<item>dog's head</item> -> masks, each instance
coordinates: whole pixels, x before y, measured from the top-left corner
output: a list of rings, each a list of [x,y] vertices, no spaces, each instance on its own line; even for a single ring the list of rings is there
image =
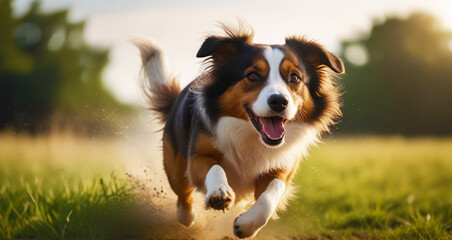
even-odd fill
[[[295,123],[309,123],[321,131],[327,131],[329,126],[334,123],[334,119],[340,115],[339,92],[335,85],[331,70],[337,73],[344,73],[344,67],[341,60],[318,44],[300,37],[287,37],[284,45],[268,45],[252,43],[253,31],[235,30],[224,26],[226,36],[211,36],[206,39],[197,53],[197,57],[206,57],[207,69],[202,93],[203,95],[206,113],[213,123],[223,116],[229,116],[242,119],[250,122],[260,134],[264,143],[271,146],[277,146],[284,142],[286,124]]]

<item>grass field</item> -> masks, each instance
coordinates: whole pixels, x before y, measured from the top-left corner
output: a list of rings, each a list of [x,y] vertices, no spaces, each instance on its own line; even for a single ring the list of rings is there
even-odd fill
[[[312,150],[311,156],[302,164],[295,181],[298,188],[297,196],[277,221],[271,221],[256,238],[261,239],[452,239],[452,139],[419,138],[409,139],[390,137],[358,137],[352,138],[329,139]],[[165,204],[174,207],[172,193],[161,187],[142,183],[158,179],[151,176],[145,180],[129,177],[124,166],[125,158],[159,158],[154,153],[139,154],[131,142],[84,139],[63,135],[34,138],[3,133],[0,137],[0,239],[33,238],[73,239],[152,238],[195,238],[202,236],[194,234],[197,229],[188,231],[174,223],[173,211],[157,209],[151,198],[167,199]],[[232,222],[224,226],[226,233],[217,237],[232,236]],[[162,222],[162,213],[169,215]]]

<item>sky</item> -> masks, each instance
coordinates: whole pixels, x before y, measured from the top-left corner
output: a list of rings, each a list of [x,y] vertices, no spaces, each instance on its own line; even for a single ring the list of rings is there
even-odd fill
[[[444,26],[452,31],[452,0],[384,0],[374,1],[352,0],[317,0],[313,1],[299,0],[232,0],[228,1],[204,0],[168,0],[164,1],[130,0],[41,0],[44,11],[69,8],[71,21],[86,20],[85,39],[92,45],[111,48],[110,61],[104,72],[104,83],[121,102],[139,104],[143,102],[137,84],[140,68],[140,61],[137,49],[128,40],[135,35],[146,36],[158,42],[165,50],[170,60],[173,72],[180,76],[181,85],[186,85],[199,74],[201,60],[194,57],[207,34],[220,33],[217,22],[223,22],[232,25],[237,24],[237,18],[247,21],[255,30],[255,43],[283,44],[285,36],[294,35],[304,35],[322,44],[329,50],[335,53],[339,53],[341,41],[353,39],[367,35],[373,23],[382,21],[389,16],[406,17],[414,11],[423,11],[436,15]],[[32,0],[16,0],[13,5],[17,14],[25,11]]]

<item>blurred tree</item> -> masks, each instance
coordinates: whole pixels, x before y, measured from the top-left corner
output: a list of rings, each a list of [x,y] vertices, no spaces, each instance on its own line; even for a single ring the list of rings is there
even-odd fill
[[[61,11],[50,13],[42,13],[38,1],[34,2],[27,13],[17,19],[12,17],[11,0],[0,0],[0,43],[0,107],[0,129],[10,127],[18,131],[23,130],[35,133],[48,131],[52,128],[69,127],[77,131],[83,130],[90,134],[97,134],[108,128],[113,128],[118,115],[129,110],[126,106],[119,104],[109,92],[103,86],[101,80],[101,73],[108,60],[108,51],[92,48],[86,44],[83,36],[84,22],[72,23],[67,20],[68,11]]]
[[[343,120],[338,127],[339,131],[351,133],[374,133],[416,135],[439,135],[452,134],[452,33],[441,28],[437,20],[432,16],[421,13],[415,13],[406,19],[390,18],[383,23],[375,25],[367,38],[363,38],[352,41],[343,42],[341,55],[345,61],[347,72],[344,82],[344,87],[346,91],[344,95]]]

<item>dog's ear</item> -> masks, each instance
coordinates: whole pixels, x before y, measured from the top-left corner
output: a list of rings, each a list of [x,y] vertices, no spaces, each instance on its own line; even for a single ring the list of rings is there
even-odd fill
[[[314,67],[318,67],[323,65],[326,66],[332,70],[337,73],[344,73],[345,69],[344,65],[341,59],[332,53],[324,49],[320,44],[298,37],[290,37],[285,39],[286,45],[293,50],[305,60]]]
[[[225,37],[209,36],[204,42],[198,51],[196,57],[201,58],[210,56],[216,63],[220,63],[225,62],[230,60],[237,55],[238,51],[247,43],[247,39],[244,37]]]
[[[226,44],[226,39],[222,39],[219,37],[209,36],[211,37],[206,38],[202,45],[198,51],[196,57],[201,58],[209,56],[218,48],[223,45]]]

